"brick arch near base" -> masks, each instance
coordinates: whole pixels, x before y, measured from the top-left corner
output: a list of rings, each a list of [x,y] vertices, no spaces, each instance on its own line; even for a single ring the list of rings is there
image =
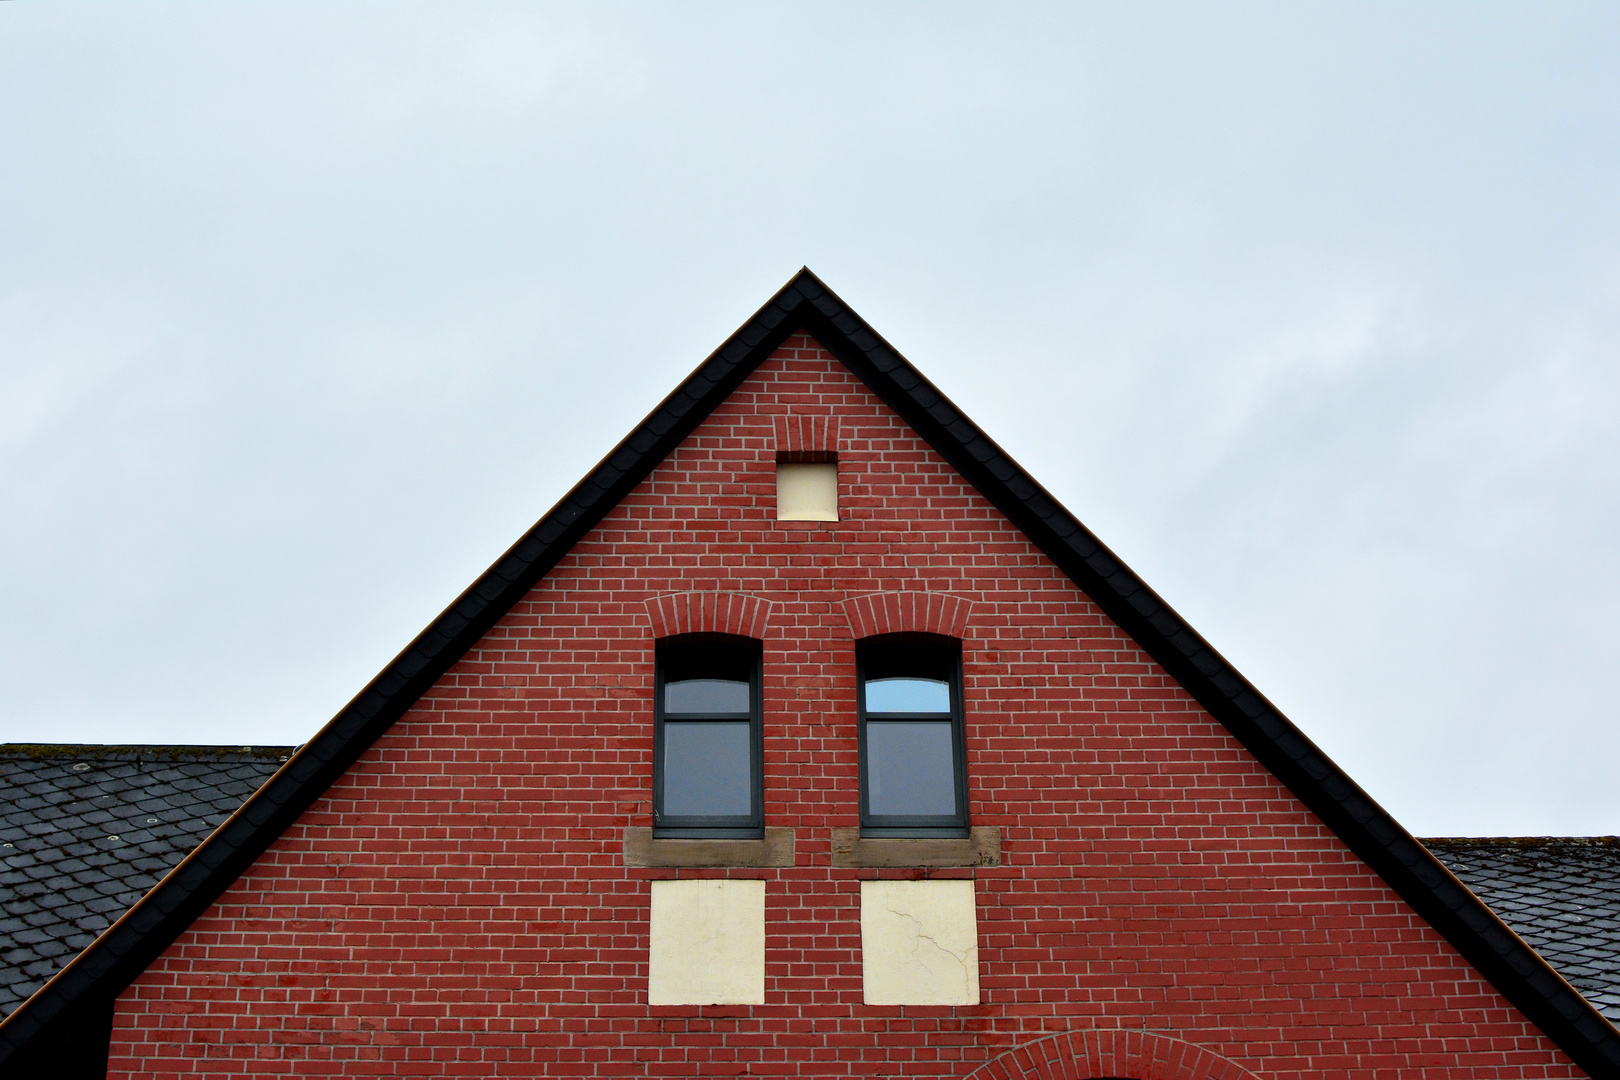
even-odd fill
[[[960,639],[964,637],[973,606],[972,600],[948,594],[913,591],[898,591],[868,594],[847,599],[842,604],[855,640],[881,634],[904,632],[930,633]]]
[[[1259,1080],[1256,1074],[1219,1055],[1189,1042],[1145,1031],[1103,1030],[1062,1032],[1018,1046],[971,1073],[966,1080],[1164,1080]]]
[[[774,604],[770,601],[750,594],[722,592],[685,592],[657,596],[647,599],[646,605],[655,638],[691,633],[724,633],[763,641]]]

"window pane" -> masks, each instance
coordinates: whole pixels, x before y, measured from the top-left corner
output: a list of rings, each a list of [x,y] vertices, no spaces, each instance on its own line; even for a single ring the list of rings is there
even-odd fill
[[[868,679],[865,685],[867,712],[925,712],[948,713],[950,709],[949,685],[946,681],[922,678],[890,678]]]
[[[746,722],[671,722],[664,723],[664,815],[678,817],[693,816],[750,815],[752,789],[750,741],[750,724]]]
[[[713,679],[689,679],[665,683],[665,711],[670,714],[679,713],[748,713],[750,709],[750,682]]]
[[[900,815],[952,815],[956,813],[951,722],[947,721],[898,722],[869,720],[866,725],[867,769],[869,814],[881,816]]]

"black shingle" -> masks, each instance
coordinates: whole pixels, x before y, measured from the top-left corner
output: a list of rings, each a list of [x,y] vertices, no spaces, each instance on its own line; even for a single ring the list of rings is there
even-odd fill
[[[1620,836],[1573,838],[1449,838],[1424,840],[1424,844],[1502,919],[1607,1017],[1620,1023]]]
[[[270,776],[293,751],[282,747],[136,747],[0,745],[0,919],[0,1015],[7,1014],[119,917]]]

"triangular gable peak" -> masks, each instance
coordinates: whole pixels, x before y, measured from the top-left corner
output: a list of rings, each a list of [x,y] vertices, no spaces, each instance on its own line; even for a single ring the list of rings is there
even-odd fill
[[[32,1055],[104,1020],[109,1004],[401,719],[546,578],[611,518],[702,425],[740,405],[731,398],[774,357],[825,357],[860,394],[870,394],[1011,527],[1071,585],[1122,630],[1194,700],[1517,1007],[1592,1076],[1620,1077],[1620,1036],[1595,1010],[1517,938],[1110,552],[806,269],[802,271],[638,426],[600,465],[481,577],[224,825],[120,921],[0,1026],[0,1058]],[[966,636],[973,614],[974,598],[953,591],[949,574],[932,581],[911,578],[835,600],[852,638],[903,628]],[[723,631],[765,638],[774,612],[769,589],[728,591],[720,580],[653,589],[636,617],[654,632]],[[804,414],[784,408],[757,410],[757,439],[770,442],[780,460],[809,462],[858,453],[859,427],[833,409]]]

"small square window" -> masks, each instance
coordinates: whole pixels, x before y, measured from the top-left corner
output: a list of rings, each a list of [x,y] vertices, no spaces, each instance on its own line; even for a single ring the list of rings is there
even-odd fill
[[[795,462],[782,462],[777,465],[777,519],[788,521],[838,521],[838,475],[836,462],[799,463]]]
[[[757,838],[763,836],[760,683],[760,648],[758,642],[721,635],[693,634],[659,643],[655,679],[654,782],[654,835],[669,837],[724,837]]]
[[[857,648],[861,826],[864,836],[967,836],[967,803],[959,644],[949,640],[896,634],[868,640]]]

